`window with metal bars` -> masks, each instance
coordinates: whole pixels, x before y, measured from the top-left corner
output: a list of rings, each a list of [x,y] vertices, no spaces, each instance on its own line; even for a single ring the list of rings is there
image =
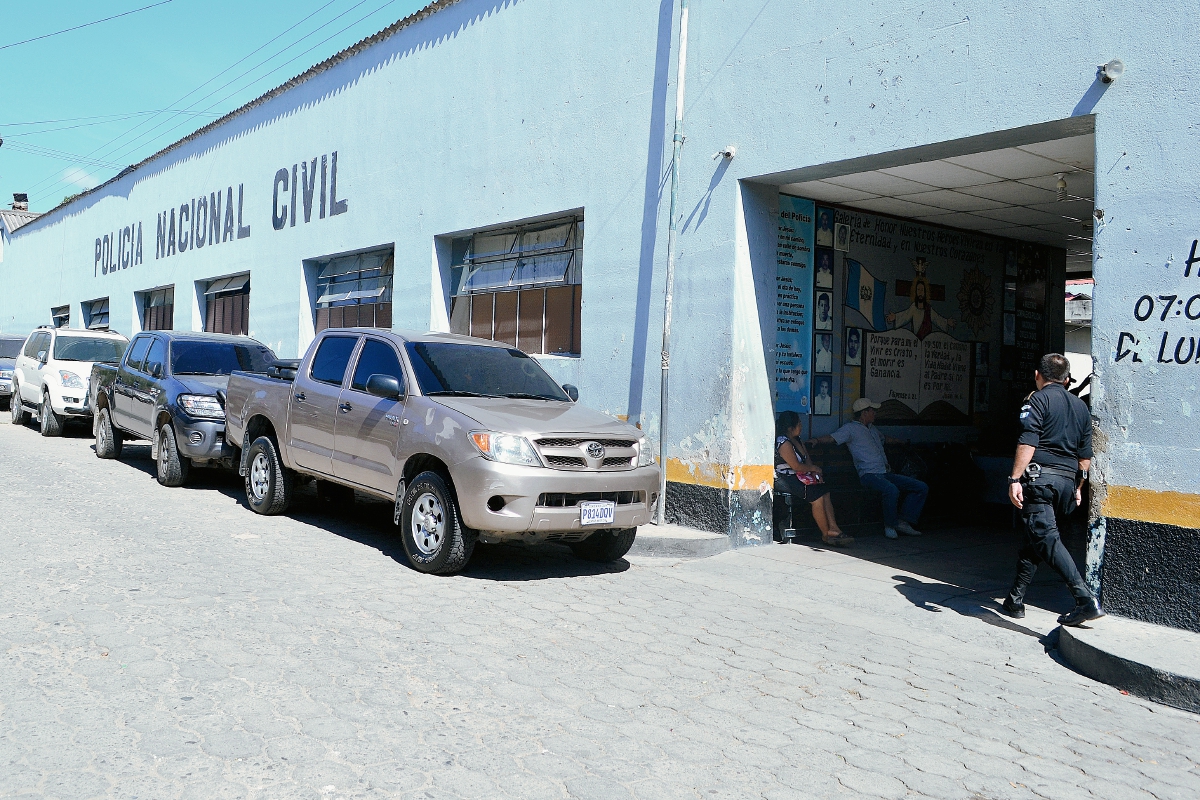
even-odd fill
[[[242,274],[210,281],[205,291],[205,331],[237,335],[248,335],[250,280],[249,272]]]
[[[61,306],[51,308],[52,323],[55,328],[64,328],[69,327],[70,321],[70,306]]]
[[[583,217],[578,214],[546,221],[479,232],[452,240],[451,255],[451,330],[458,333],[505,342],[531,354],[580,355]]]
[[[88,329],[95,330],[108,330],[110,326],[109,297],[96,299],[83,304],[84,314]]]
[[[367,327],[392,329],[392,293],[394,266],[394,249],[390,247],[371,251],[317,261],[317,298],[315,312],[315,331],[319,333],[327,328],[348,327]]]
[[[174,287],[164,287],[143,292],[143,307],[142,330],[173,330]]]

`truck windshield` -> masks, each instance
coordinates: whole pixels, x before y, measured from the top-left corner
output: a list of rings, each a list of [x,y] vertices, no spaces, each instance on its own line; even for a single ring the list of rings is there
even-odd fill
[[[19,354],[24,343],[21,339],[0,339],[0,358],[16,358]]]
[[[506,397],[569,401],[568,396],[534,359],[517,349],[441,342],[409,343],[406,347],[420,388],[425,395],[445,395]]]
[[[122,339],[59,335],[55,341],[53,356],[56,360],[70,361],[115,363],[119,362],[129,342]]]
[[[175,375],[227,375],[236,370],[254,373],[263,373],[274,360],[274,353],[267,347],[257,343],[245,343],[175,340],[171,347],[171,372]]]

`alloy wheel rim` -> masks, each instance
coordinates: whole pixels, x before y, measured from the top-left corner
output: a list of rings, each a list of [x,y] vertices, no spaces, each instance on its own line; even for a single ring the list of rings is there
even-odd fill
[[[411,517],[411,525],[412,537],[416,546],[426,556],[437,554],[445,538],[446,516],[444,508],[439,498],[431,492],[425,492],[415,501]]]
[[[256,500],[262,500],[266,495],[269,482],[269,465],[265,454],[260,452],[256,454],[252,462],[250,472],[250,484],[251,490]]]
[[[160,474],[165,474],[167,465],[167,449],[166,445],[167,437],[167,432],[165,426],[160,431],[159,437],[158,460]]]

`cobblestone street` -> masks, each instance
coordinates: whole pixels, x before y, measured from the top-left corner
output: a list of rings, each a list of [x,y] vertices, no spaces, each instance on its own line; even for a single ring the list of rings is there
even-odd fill
[[[828,553],[820,570],[788,561],[775,547],[687,561],[638,557],[609,568],[578,561],[564,548],[480,547],[466,573],[447,578],[422,575],[406,566],[383,503],[358,503],[351,509],[321,509],[310,492],[290,515],[265,519],[246,510],[237,475],[196,470],[188,488],[166,490],[154,480],[148,446],[131,444],[120,462],[97,460],[86,428],[52,440],[6,423],[0,429],[3,537],[0,541],[0,797],[73,798],[254,798],[463,797],[560,798],[930,797],[946,799],[1200,797],[1200,717],[1123,695],[1059,664],[1040,638],[1053,624],[998,625],[946,603],[935,610],[913,601],[914,588],[856,574],[853,555]]]

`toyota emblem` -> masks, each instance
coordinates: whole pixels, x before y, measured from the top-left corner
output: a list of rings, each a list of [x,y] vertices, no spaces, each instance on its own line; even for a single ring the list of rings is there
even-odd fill
[[[599,459],[603,457],[606,449],[598,442],[589,442],[586,446],[586,454],[593,459]]]

